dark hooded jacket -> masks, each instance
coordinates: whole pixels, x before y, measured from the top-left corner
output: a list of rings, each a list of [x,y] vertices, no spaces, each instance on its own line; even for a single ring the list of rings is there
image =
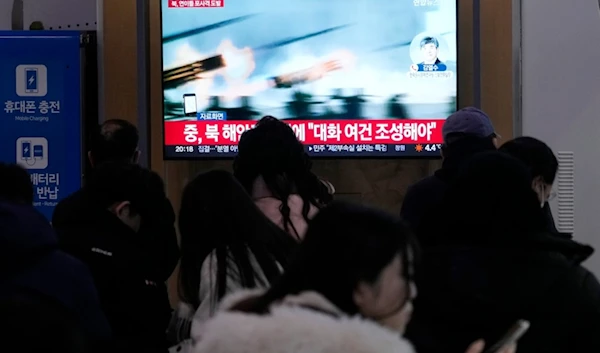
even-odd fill
[[[70,312],[89,335],[89,339],[97,345],[105,346],[111,340],[111,331],[106,318],[103,314],[91,274],[86,266],[76,259],[58,249],[57,239],[48,221],[30,205],[18,205],[0,201],[0,297],[10,300],[19,300],[19,296],[43,297]]]
[[[61,248],[87,264],[91,271],[97,288],[102,306],[114,333],[118,352],[165,352],[167,347],[165,335],[171,311],[166,287],[161,273],[154,265],[152,254],[143,247],[145,233],[135,231],[126,225],[108,210],[95,205],[93,199],[85,190],[80,194],[82,207],[70,214],[66,214],[62,222],[54,225],[59,237]]]
[[[547,232],[545,215],[531,187],[531,178],[524,165],[515,159],[496,152],[487,152],[474,157],[455,178],[444,201],[439,221],[444,227],[444,231],[435,241],[436,246],[424,249],[418,280],[419,296],[415,303],[415,314],[406,335],[415,345],[419,353],[463,352],[470,343],[481,338],[493,344],[519,319],[530,320],[531,328],[519,342],[519,353],[600,352],[600,283],[581,263],[593,253],[593,248]]]
[[[431,176],[426,177],[408,188],[403,200],[400,215],[415,232],[422,246],[429,246],[429,233],[438,231],[435,229],[430,229],[430,227],[435,225],[437,216],[439,213],[449,185],[453,180],[463,164],[473,156],[482,152],[495,150],[496,148],[491,139],[468,136],[454,142],[444,150],[445,156],[442,167]]]
[[[166,198],[155,200],[154,204],[159,216],[144,223],[141,232],[143,241],[139,244],[148,254],[153,260],[153,265],[157,274],[160,278],[161,283],[167,281],[173,272],[179,259],[179,251],[174,223],[175,221],[175,214],[170,201]],[[88,205],[88,199],[85,195],[85,189],[81,189],[60,202],[53,213],[52,221],[53,227],[59,227],[68,226],[70,222],[77,221],[78,218],[86,216],[82,213],[92,205]]]
[[[491,140],[468,136],[454,142],[450,146],[445,148],[446,154],[441,168],[432,175],[424,178],[407,189],[402,205],[400,215],[414,231],[422,247],[436,246],[431,236],[441,233],[439,218],[439,213],[442,209],[444,199],[449,186],[461,169],[462,165],[467,162],[474,156],[483,152],[495,151],[496,147]],[[563,237],[571,238],[570,234],[560,234],[556,228],[549,204],[545,203],[543,210],[545,216],[546,230],[550,233]]]

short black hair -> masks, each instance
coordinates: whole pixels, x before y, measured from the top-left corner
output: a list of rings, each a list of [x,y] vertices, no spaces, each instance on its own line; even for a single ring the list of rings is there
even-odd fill
[[[421,48],[428,44],[434,44],[436,48],[439,48],[439,41],[434,37],[429,36],[424,38],[423,38],[420,43],[420,46]]]
[[[154,172],[132,163],[118,162],[106,162],[95,168],[90,178],[85,187],[87,194],[91,197],[94,204],[102,208],[107,208],[116,203],[126,201],[130,201],[132,211],[142,216],[142,218],[160,216],[154,213],[160,208],[151,206],[166,199],[164,188],[164,184],[160,176]]]
[[[507,142],[500,147],[499,150],[512,156],[518,159],[528,167],[533,177],[541,177],[544,182],[548,184],[553,184],[557,174],[559,165],[558,161],[553,151],[547,144],[542,141],[532,137],[525,136],[516,138]]]
[[[484,242],[489,243],[497,240],[497,235],[502,234],[503,237],[519,237],[530,232],[536,232],[546,228],[546,219],[539,202],[538,197],[531,187],[532,176],[526,165],[516,158],[505,153],[497,151],[486,151],[474,155],[462,164],[444,196],[443,207],[444,211],[443,222],[445,227],[444,236],[438,240],[444,243],[451,242],[455,244],[465,241],[479,243]]]
[[[6,201],[14,203],[27,204],[32,204],[34,197],[34,189],[28,172],[22,167],[16,164],[9,164],[0,162],[0,199],[4,199]]]
[[[108,161],[132,161],[138,148],[139,138],[139,133],[137,127],[125,120],[119,119],[110,119],[99,125],[93,136],[90,152],[93,160],[96,165]]]

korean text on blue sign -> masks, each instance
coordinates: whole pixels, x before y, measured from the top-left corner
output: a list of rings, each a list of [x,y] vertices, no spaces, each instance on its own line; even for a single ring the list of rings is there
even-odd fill
[[[30,32],[0,31],[0,75],[3,79],[0,84],[0,161],[19,164],[28,170],[34,189],[34,206],[49,219],[58,202],[81,187],[82,157],[81,148],[81,82],[80,59],[80,34],[76,32],[52,32],[38,31],[33,37]]]

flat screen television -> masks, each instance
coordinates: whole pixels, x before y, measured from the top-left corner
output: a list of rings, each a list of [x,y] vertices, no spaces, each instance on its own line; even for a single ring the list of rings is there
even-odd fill
[[[240,135],[262,117],[268,114],[289,123],[312,157],[439,157],[443,120],[457,108],[457,0],[161,0],[164,110],[164,150],[166,159],[223,158],[235,156]]]

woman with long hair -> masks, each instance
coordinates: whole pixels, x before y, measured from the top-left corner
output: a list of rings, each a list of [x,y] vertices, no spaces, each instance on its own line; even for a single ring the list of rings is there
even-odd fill
[[[308,221],[313,217],[321,207],[332,201],[332,185],[321,181],[311,170],[312,164],[302,145],[289,125],[273,117],[267,116],[260,120],[254,129],[249,130],[242,135],[238,147],[238,154],[234,162],[234,174],[266,216],[295,238],[301,238],[305,233]]]
[[[296,256],[280,279],[268,290],[239,292],[225,299],[221,306],[222,311],[205,325],[202,336],[194,348],[195,353],[233,353],[240,352],[273,353],[277,352],[300,353],[318,352],[325,353],[413,353],[410,343],[401,337],[410,319],[413,301],[417,293],[414,283],[414,262],[418,255],[414,240],[408,228],[397,218],[374,209],[338,202],[334,202],[316,215],[312,222]],[[480,352],[483,345],[479,342],[467,352]]]
[[[229,172],[217,170],[201,174],[191,181],[184,189],[179,216],[179,228],[181,239],[181,259],[179,273],[178,291],[181,302],[176,321],[171,324],[171,340],[178,343],[189,338],[192,323],[199,326],[213,314],[218,303],[225,295],[236,289],[266,287],[279,276],[286,266],[290,255],[297,245],[296,241],[267,219],[256,206],[236,179]]]

